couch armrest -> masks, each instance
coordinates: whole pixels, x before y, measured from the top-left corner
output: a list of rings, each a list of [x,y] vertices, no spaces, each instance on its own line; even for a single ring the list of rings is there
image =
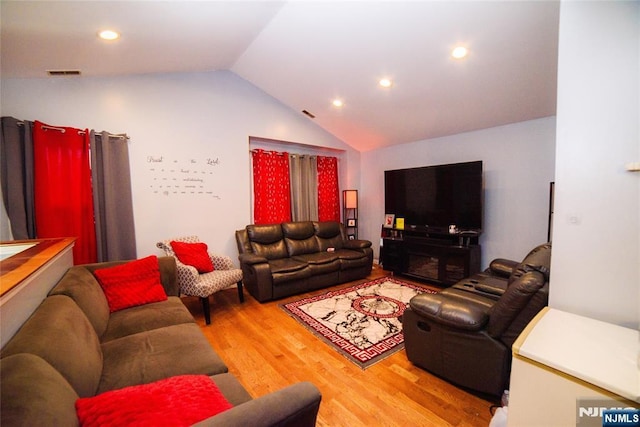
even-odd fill
[[[169,296],[180,296],[178,281],[177,283],[177,269],[176,258],[168,256],[164,256],[162,257],[158,257],[160,273],[161,275],[161,282],[165,290],[165,293]]]
[[[422,317],[447,326],[470,331],[477,331],[483,328],[487,324],[489,317],[487,308],[468,299],[452,297],[441,293],[435,294],[428,294],[426,293],[417,295],[410,300],[410,307],[416,314]]]
[[[500,258],[492,260],[489,266],[489,272],[495,275],[502,277],[508,278],[512,274],[513,270],[519,263],[519,262],[512,260]]]
[[[243,283],[252,296],[259,301],[264,302],[273,299],[273,278],[271,272],[271,268],[268,262],[267,258],[249,253],[239,255],[240,264],[243,274]]]
[[[362,249],[366,248],[371,247],[372,244],[371,241],[365,240],[346,240],[344,246],[345,248],[350,249]]]
[[[245,264],[252,265],[262,263],[266,263],[268,262],[267,258],[250,253],[239,254],[239,259],[241,264]]]
[[[212,427],[216,426],[227,427],[268,427],[272,426],[291,427],[311,427],[315,426],[318,411],[321,399],[321,395],[318,389],[312,384],[308,382],[301,382],[250,401],[243,403],[194,425],[200,427]]]

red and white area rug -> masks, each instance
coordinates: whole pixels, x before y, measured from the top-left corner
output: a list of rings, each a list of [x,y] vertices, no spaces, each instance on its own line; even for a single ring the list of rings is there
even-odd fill
[[[322,294],[281,305],[286,312],[350,360],[364,369],[404,348],[404,337],[402,331],[401,317],[411,298],[420,293],[435,292],[429,289],[401,281],[391,277],[385,277],[347,288]]]

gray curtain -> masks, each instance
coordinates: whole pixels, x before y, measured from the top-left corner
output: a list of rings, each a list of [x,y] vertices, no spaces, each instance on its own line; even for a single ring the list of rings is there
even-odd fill
[[[12,117],[1,117],[0,146],[0,178],[3,201],[11,228],[11,235],[1,235],[0,240],[19,240],[36,238],[34,207],[33,162],[33,140],[32,136],[33,122],[27,121],[21,121]]]
[[[314,221],[318,221],[318,198],[317,175],[317,165],[316,156],[293,154],[289,154],[289,169],[291,193],[291,209],[292,221],[306,221],[310,220]]]
[[[136,259],[136,249],[128,146],[128,137],[124,135],[114,135],[107,132],[96,133],[92,130],[90,134],[94,207],[95,217],[97,252],[98,262]]]
[[[2,196],[1,185],[0,186],[0,199],[1,203],[0,212],[0,241],[8,241],[13,240],[13,235],[11,229],[11,224],[7,212],[4,201],[4,197]]]

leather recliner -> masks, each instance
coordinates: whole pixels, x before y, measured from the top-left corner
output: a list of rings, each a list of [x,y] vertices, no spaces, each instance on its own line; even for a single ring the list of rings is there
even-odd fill
[[[495,267],[503,273],[487,271],[474,276],[474,283],[466,279],[436,294],[420,294],[411,299],[409,306],[403,316],[403,327],[406,353],[411,362],[453,383],[469,389],[498,396],[508,387],[511,364],[511,348],[514,341],[534,316],[548,304],[549,283],[550,243],[535,247],[521,263],[507,260],[495,260]]]

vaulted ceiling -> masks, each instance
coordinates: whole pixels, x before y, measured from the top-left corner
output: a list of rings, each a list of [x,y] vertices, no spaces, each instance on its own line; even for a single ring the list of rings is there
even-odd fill
[[[555,115],[558,44],[559,1],[155,1],[1,1],[1,72],[3,78],[76,78],[131,74],[230,70],[301,114],[304,109],[316,117],[308,119],[360,151]],[[105,27],[122,33],[117,41],[105,42],[96,36]],[[47,70],[80,70],[80,77],[48,77]],[[460,44],[470,51],[465,59],[453,59],[450,51]],[[392,86],[384,89],[377,82],[382,78],[392,79]],[[340,109],[331,104],[337,97],[345,103]]]

